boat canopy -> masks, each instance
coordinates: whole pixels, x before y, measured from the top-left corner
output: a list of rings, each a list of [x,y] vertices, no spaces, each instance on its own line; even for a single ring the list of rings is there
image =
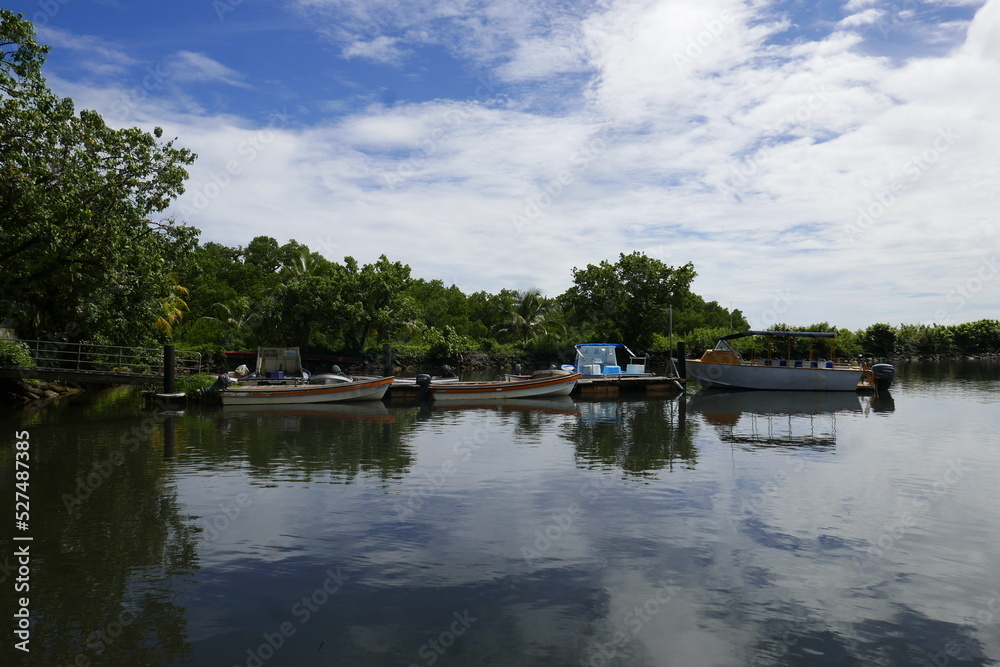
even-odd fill
[[[790,337],[817,338],[834,338],[837,334],[833,332],[811,332],[789,331],[760,331],[752,330],[743,332],[727,335],[720,338],[720,340],[730,340],[744,337],[755,336]]]
[[[276,347],[259,347],[256,366],[256,376],[262,378],[272,377],[267,374],[294,377],[301,376],[302,364],[299,347],[282,348]]]

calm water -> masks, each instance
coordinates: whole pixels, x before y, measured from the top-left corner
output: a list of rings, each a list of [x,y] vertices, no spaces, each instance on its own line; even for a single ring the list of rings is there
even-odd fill
[[[128,395],[112,395],[1,417],[4,440],[0,489],[5,514],[2,601],[13,616],[14,431],[30,432],[30,612],[34,625],[28,654],[13,650],[13,624],[3,634],[5,665],[206,665],[231,666],[326,665],[985,665],[1000,662],[1000,365],[966,365],[900,367],[891,398],[756,393],[690,396],[683,414],[676,399],[538,402],[455,409],[373,405],[303,409],[203,409],[171,417],[142,410]]]

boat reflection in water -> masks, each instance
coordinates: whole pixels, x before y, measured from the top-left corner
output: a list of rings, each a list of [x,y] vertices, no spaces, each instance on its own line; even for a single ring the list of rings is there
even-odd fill
[[[579,410],[574,400],[568,396],[553,396],[547,397],[524,399],[506,399],[501,402],[492,401],[448,403],[434,403],[429,408],[429,412],[445,412],[459,410],[477,409],[490,410],[498,412],[540,412],[554,414],[579,415]]]
[[[240,405],[224,405],[220,411],[224,418],[249,418],[272,417],[297,418],[308,417],[354,420],[394,421],[386,405],[380,401],[369,401],[356,403],[322,403],[290,405],[286,404]]]
[[[817,449],[830,449],[836,446],[836,414],[861,413],[866,409],[869,398],[846,392],[750,391],[702,391],[690,398],[688,407],[692,413],[700,414],[706,423],[713,426],[722,440],[749,449],[780,447],[807,447]]]

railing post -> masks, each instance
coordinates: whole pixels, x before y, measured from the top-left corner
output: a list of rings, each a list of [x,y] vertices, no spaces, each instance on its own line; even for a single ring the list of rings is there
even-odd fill
[[[167,343],[164,347],[164,354],[163,359],[164,367],[163,374],[164,393],[169,394],[175,393],[175,346]]]
[[[678,373],[680,378],[682,379],[686,378],[686,345],[684,341],[678,341],[677,345],[678,363]]]

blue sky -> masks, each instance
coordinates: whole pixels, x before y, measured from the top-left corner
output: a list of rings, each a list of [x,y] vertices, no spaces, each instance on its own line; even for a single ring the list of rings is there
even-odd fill
[[[1000,0],[858,1],[611,0],[542,3],[510,0],[213,0],[130,3],[119,0],[41,0],[4,5],[35,21],[41,41],[53,46],[45,70],[51,87],[118,125],[158,126],[200,155],[185,193],[168,213],[202,230],[202,239],[241,246],[260,233],[304,243],[337,261],[350,254],[365,263],[383,254],[411,265],[415,275],[456,284],[466,291],[537,287],[553,297],[571,286],[572,269],[637,250],[676,266],[692,260],[699,274],[693,288],[708,299],[742,309],[756,328],[781,321],[800,326],[822,321],[858,329],[871,323],[949,323],[1000,316],[997,215],[1000,198]]]

